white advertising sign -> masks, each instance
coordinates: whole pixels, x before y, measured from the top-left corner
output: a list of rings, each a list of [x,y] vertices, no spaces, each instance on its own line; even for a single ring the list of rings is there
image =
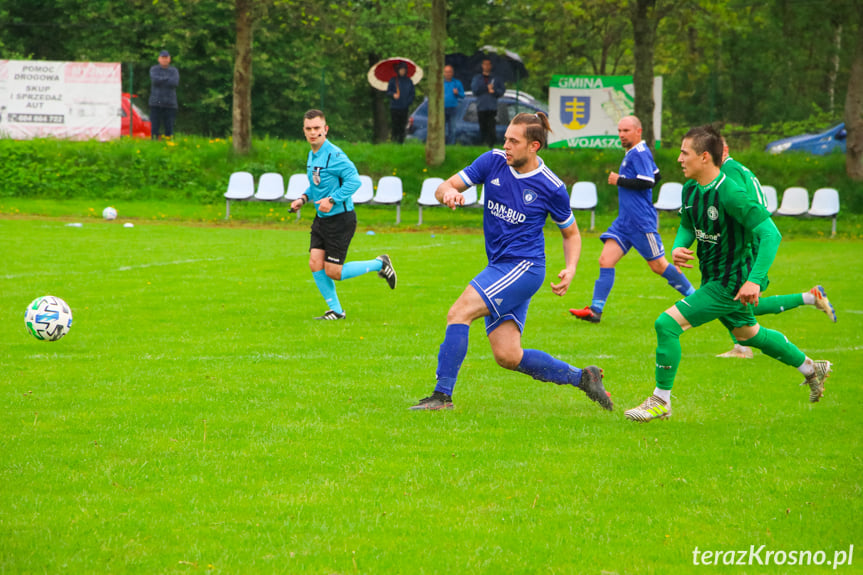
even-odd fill
[[[52,137],[77,140],[90,139],[108,140],[120,137],[122,106],[121,64],[117,63],[64,62],[0,60],[0,137],[16,139],[28,139],[40,137]]]
[[[616,126],[622,117],[633,114],[634,100],[634,88],[631,76],[566,76],[554,75],[551,80],[549,96],[549,119],[553,133],[549,135],[549,148],[621,148]],[[654,78],[654,135],[658,146],[661,139],[662,76]]]

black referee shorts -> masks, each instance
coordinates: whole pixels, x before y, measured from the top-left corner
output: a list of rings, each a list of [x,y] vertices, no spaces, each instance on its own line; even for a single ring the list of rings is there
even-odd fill
[[[327,217],[316,216],[311,227],[311,234],[310,249],[321,249],[325,251],[325,262],[340,265],[344,265],[351,240],[355,233],[357,225],[356,214],[354,210]]]

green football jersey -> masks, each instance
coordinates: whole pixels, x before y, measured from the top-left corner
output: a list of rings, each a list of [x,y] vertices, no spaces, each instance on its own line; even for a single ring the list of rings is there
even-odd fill
[[[692,231],[698,242],[697,250],[703,285],[718,280],[723,286],[736,291],[748,278],[754,262],[752,247],[753,235],[752,230],[771,215],[738,181],[721,172],[716,179],[703,187],[694,180],[685,182],[682,193],[681,225]]]
[[[750,169],[729,156],[723,163],[720,169],[721,172],[729,176],[746,189],[748,193],[766,208],[767,206],[767,201],[758,179]]]

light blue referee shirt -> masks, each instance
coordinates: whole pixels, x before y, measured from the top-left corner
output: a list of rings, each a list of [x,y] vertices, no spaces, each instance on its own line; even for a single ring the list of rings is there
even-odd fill
[[[352,196],[361,186],[357,169],[352,162],[342,150],[327,140],[317,152],[309,151],[307,162],[307,174],[310,186],[305,192],[310,202],[315,205],[318,217],[325,218],[353,210]],[[314,202],[330,196],[335,202],[334,206],[328,213],[322,213]]]

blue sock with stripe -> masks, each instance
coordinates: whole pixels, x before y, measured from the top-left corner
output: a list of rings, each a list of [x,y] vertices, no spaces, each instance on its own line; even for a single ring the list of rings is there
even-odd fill
[[[441,392],[447,395],[452,395],[459,371],[467,353],[469,334],[469,325],[461,324],[451,324],[447,326],[444,341],[441,345],[438,357],[437,380],[435,391]]]
[[[379,272],[382,268],[382,261],[378,259],[354,262],[349,262],[344,264],[342,269],[341,280],[345,280],[372,272]]]
[[[336,293],[335,282],[328,276],[324,270],[320,270],[312,273],[315,282],[320,292],[330,309],[335,312],[341,314],[343,311]]]
[[[684,297],[690,295],[695,292],[695,288],[691,284],[687,278],[673,265],[669,264],[661,276],[667,280],[668,284],[683,295]]]
[[[583,370],[572,366],[542,351],[531,349],[523,349],[523,359],[515,370],[526,374],[540,381],[552,382],[558,385],[571,385],[579,387]]]
[[[599,278],[596,280],[594,290],[591,306],[594,310],[601,313],[603,309],[614,283],[615,277],[615,268],[600,268]]]

